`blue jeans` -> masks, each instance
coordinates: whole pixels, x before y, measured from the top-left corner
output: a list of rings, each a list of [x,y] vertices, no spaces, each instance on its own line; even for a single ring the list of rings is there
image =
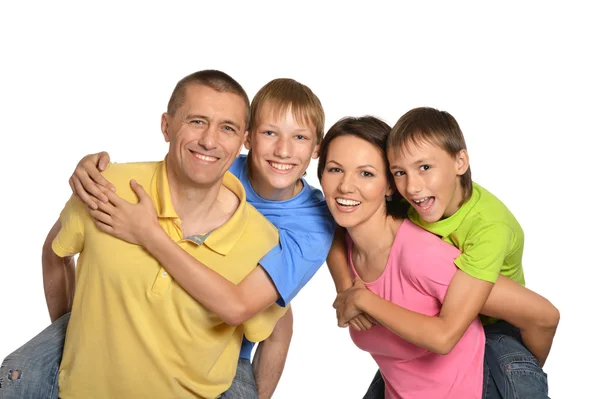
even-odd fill
[[[486,365],[488,369],[488,374],[484,376],[484,391],[492,385],[492,380],[501,396],[488,396],[488,398],[517,399],[549,399],[547,375],[542,369],[538,361],[527,349],[523,344],[519,330],[505,321],[500,321],[484,327],[486,335]]]
[[[0,399],[58,399],[58,375],[70,312],[57,320],[31,340],[4,359],[0,368]],[[258,394],[252,371],[252,367],[249,359],[239,359],[235,378],[230,388],[221,395],[221,399],[258,399]]]
[[[500,321],[484,327],[486,335],[486,353],[484,366],[482,399],[549,399],[547,377],[536,359],[524,346],[517,328],[504,321]],[[385,382],[378,370],[363,399],[385,399]]]
[[[58,377],[59,367],[61,362],[65,336],[70,314],[69,312],[57,320],[31,340],[4,359],[0,368],[0,399],[58,399]]]
[[[258,399],[258,392],[252,369],[252,365],[249,359],[239,358],[235,377],[232,384],[228,390],[221,395],[220,399]]]

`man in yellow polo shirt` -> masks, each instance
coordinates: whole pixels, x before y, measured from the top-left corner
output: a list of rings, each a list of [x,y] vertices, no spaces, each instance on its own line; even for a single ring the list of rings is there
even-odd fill
[[[228,325],[201,305],[180,286],[159,263],[142,248],[101,232],[108,227],[90,216],[84,204],[71,197],[50,235],[55,256],[45,260],[45,274],[54,276],[54,283],[49,285],[47,296],[56,288],[56,297],[49,302],[50,314],[60,315],[72,307],[59,374],[59,394],[62,399],[79,398],[215,398],[228,388],[235,374],[243,334],[252,341],[265,340],[286,309],[275,304],[237,327]],[[278,242],[277,230],[248,203],[241,183],[227,171],[238,154],[247,132],[249,101],[241,86],[229,76],[219,71],[201,71],[187,77],[178,83],[162,121],[162,131],[170,149],[163,162],[120,164],[113,164],[104,173],[122,198],[130,202],[137,202],[137,197],[130,187],[131,178],[144,187],[152,199],[160,224],[177,245],[204,264],[234,283],[239,283]],[[79,254],[75,294],[72,301],[64,287],[72,283],[64,266],[74,254]]]

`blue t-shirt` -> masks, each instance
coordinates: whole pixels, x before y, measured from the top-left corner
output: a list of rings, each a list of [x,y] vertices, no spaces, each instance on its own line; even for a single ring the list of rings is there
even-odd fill
[[[335,224],[320,190],[310,186],[303,178],[303,187],[301,192],[291,199],[280,201],[273,201],[264,199],[255,192],[250,182],[247,171],[247,155],[240,155],[229,169],[242,183],[246,191],[247,201],[266,217],[279,231],[279,244],[262,258],[259,263],[269,275],[279,293],[278,305],[285,306],[289,303],[312,277],[325,261],[332,243]],[[244,338],[241,351],[240,357],[250,359],[252,349],[254,344]]]

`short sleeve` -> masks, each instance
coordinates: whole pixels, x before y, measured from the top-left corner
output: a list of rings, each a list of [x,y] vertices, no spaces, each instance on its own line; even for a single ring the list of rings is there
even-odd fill
[[[85,205],[73,195],[66,204],[60,216],[61,228],[59,232],[52,243],[52,248],[56,255],[60,257],[65,257],[74,255],[82,252],[84,240],[84,228],[83,217],[85,217]]]
[[[427,295],[436,298],[442,303],[446,295],[447,290],[457,270],[454,263],[456,258],[460,255],[460,251],[456,248],[436,237],[434,242],[429,243],[426,248],[420,248],[420,254],[417,262],[410,262],[412,266],[411,278],[418,286],[423,293]]]
[[[513,235],[510,227],[502,223],[490,223],[480,227],[466,238],[462,248],[462,255],[456,259],[455,264],[466,273],[476,278],[494,283],[496,282],[508,253]]]
[[[274,304],[243,323],[244,334],[247,339],[252,342],[259,342],[268,338],[271,334],[275,326],[279,320],[287,311],[289,306],[287,307],[282,307]]]
[[[334,224],[330,219],[324,216],[315,217],[314,223],[289,223],[279,228],[279,244],[263,257],[259,263],[269,275],[280,295],[277,304],[281,306],[286,306],[308,282],[325,262],[332,243],[334,231]]]

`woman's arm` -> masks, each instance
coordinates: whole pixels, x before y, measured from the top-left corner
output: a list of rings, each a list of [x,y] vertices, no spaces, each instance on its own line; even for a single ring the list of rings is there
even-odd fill
[[[345,230],[337,225],[334,237],[327,259],[327,265],[334,282],[338,294],[352,287],[353,283],[349,270],[347,258],[347,251],[345,237]],[[344,323],[337,324],[341,327],[346,327],[350,324],[356,331],[362,331],[370,329],[373,325],[374,320],[368,318],[366,314],[358,314]]]
[[[347,261],[347,251],[345,241],[345,230],[337,225],[335,232],[334,239],[326,261],[331,275],[334,281],[335,286],[338,293],[342,292],[351,287],[353,283],[350,275],[348,262]]]

